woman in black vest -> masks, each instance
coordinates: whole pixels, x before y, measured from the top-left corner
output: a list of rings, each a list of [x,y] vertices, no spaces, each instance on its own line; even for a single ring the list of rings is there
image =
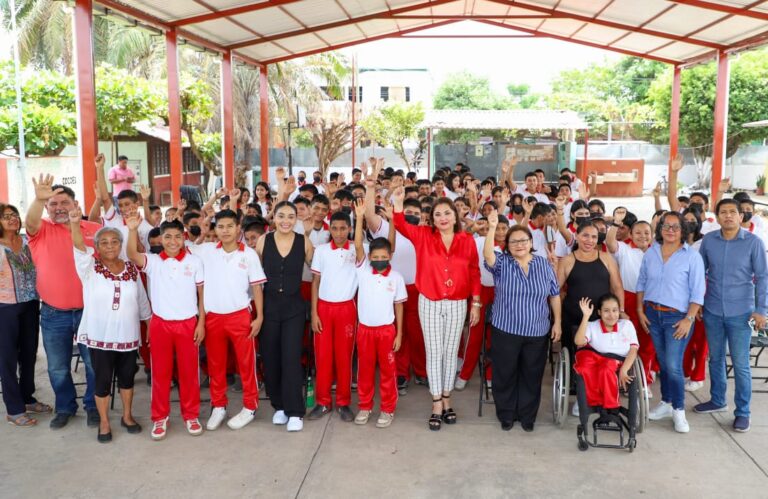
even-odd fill
[[[301,295],[300,290],[304,263],[312,263],[313,246],[307,237],[294,231],[297,219],[296,207],[288,201],[282,201],[275,206],[274,213],[275,231],[263,235],[257,243],[256,250],[260,257],[267,280],[264,286],[264,322],[261,330],[259,343],[264,363],[266,389],[274,409],[273,424],[287,424],[287,431],[301,431],[305,409],[302,391],[303,371],[301,362],[303,333],[306,317],[306,304]]]

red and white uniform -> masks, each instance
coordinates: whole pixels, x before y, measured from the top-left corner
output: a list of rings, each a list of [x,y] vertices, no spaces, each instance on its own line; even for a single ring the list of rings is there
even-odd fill
[[[404,314],[401,347],[395,356],[397,367],[397,375],[410,379],[412,367],[414,375],[424,378],[427,376],[426,367],[426,355],[422,329],[418,313],[418,299],[419,293],[415,285],[416,273],[416,251],[413,243],[399,232],[396,232],[396,245],[391,262],[392,268],[402,275],[406,286],[408,297],[404,307]],[[387,237],[389,230],[389,222],[381,218],[381,222],[377,230],[371,232],[373,237]]]
[[[232,342],[243,387],[243,407],[255,411],[258,406],[258,390],[255,374],[255,364],[254,341],[249,337],[251,320],[249,309],[251,298],[249,294],[251,286],[261,284],[267,280],[256,252],[242,243],[232,252],[226,252],[220,243],[204,243],[194,247],[194,254],[199,256],[203,263],[206,280],[204,291],[204,306],[206,313],[206,335],[205,340],[210,383],[211,405],[215,407],[227,407],[226,376],[228,342]]]
[[[530,193],[527,189],[526,185],[522,184],[517,186],[515,193],[520,194],[526,198],[530,196],[535,197],[537,201],[542,203],[549,204],[550,202],[548,196],[542,193],[537,192],[535,193]]]
[[[710,212],[706,212],[704,221],[702,223],[701,234],[706,235],[707,233],[715,231],[721,229],[714,214]]]
[[[357,315],[354,299],[358,284],[355,262],[356,258],[355,251],[348,240],[343,246],[337,246],[332,239],[329,243],[318,246],[314,253],[311,268],[312,273],[320,276],[317,311],[322,327],[322,331],[314,334],[314,342],[316,370],[316,400],[318,405],[331,406],[331,388],[335,373],[336,385],[336,406],[349,406],[351,402],[351,385],[352,363]]]
[[[621,357],[626,357],[632,346],[638,347],[638,343],[635,328],[629,320],[619,320],[612,328],[608,328],[599,320],[588,323],[586,333],[589,348],[584,348],[577,351],[574,370],[583,377],[586,390],[587,402],[589,406],[601,406],[606,409],[613,409],[619,407],[619,396],[617,372],[623,361],[600,354],[608,354]]]
[[[182,417],[186,421],[198,418],[200,405],[199,368],[199,352],[194,340],[194,333],[197,322],[198,308],[198,287],[204,284],[203,263],[200,258],[183,249],[174,257],[169,257],[164,251],[159,254],[144,254],[145,262],[141,270],[147,274],[150,300],[153,304],[153,316],[150,323],[152,380],[151,412],[153,421],[159,421],[168,417],[170,413],[170,390],[175,358],[179,377],[179,391]]]
[[[394,413],[398,398],[396,364],[393,346],[396,335],[394,304],[405,302],[408,297],[403,276],[389,266],[381,274],[372,268],[366,258],[357,265],[357,274],[359,286],[358,297],[359,323],[357,338],[358,362],[358,393],[360,410],[372,410],[373,406],[375,375],[377,362],[379,367],[379,389],[381,400],[381,412]]]
[[[532,239],[534,254],[535,254],[544,258],[548,258],[548,244],[544,229],[538,228],[529,221],[529,228],[532,234],[533,240]]]
[[[128,229],[123,216],[118,214],[112,205],[104,214],[101,218],[102,226],[115,228],[122,233],[123,241],[120,258],[127,261],[127,253]],[[149,250],[148,234],[154,227],[142,218],[138,230],[138,239],[144,247],[145,252]]]

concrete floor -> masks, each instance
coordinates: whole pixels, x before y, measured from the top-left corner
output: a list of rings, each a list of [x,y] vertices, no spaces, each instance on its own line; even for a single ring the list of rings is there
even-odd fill
[[[334,415],[320,421],[306,422],[304,432],[293,434],[271,424],[272,407],[264,400],[254,423],[236,433],[225,426],[196,438],[186,435],[175,403],[167,440],[153,443],[149,436],[149,392],[143,373],[138,373],[134,411],[145,432],[131,436],[119,428],[120,403],[112,414],[114,441],[107,446],[96,442],[96,429],[87,429],[82,413],[64,429],[54,432],[47,427],[51,416],[41,416],[39,426],[27,430],[0,425],[0,498],[77,497],[494,497],[698,497],[767,497],[768,481],[768,394],[754,393],[752,431],[735,435],[730,429],[731,415],[706,416],[689,413],[690,434],[675,434],[670,421],[652,423],[639,437],[636,452],[602,449],[576,450],[576,418],[570,417],[563,429],[551,424],[551,380],[548,368],[543,385],[542,404],[535,432],[527,435],[518,425],[510,432],[501,432],[491,404],[484,407],[484,417],[477,417],[478,382],[475,377],[464,392],[453,392],[460,423],[437,432],[428,431],[429,396],[425,387],[411,386],[407,395],[401,397],[393,426],[383,430],[375,428],[372,420],[366,428],[342,422]],[[38,395],[41,401],[53,403],[45,369],[45,358],[41,350],[38,365]],[[688,397],[689,407],[707,397],[707,387]],[[240,409],[239,394],[231,394],[230,415]]]

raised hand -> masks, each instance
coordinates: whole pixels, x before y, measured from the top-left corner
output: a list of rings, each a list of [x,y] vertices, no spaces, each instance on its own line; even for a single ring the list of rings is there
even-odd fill
[[[284,168],[285,167],[278,167],[275,171],[276,177],[278,184],[283,182],[286,176],[286,172]]]
[[[501,169],[502,175],[502,177],[506,177],[508,174],[511,167],[511,164],[509,160],[506,159],[502,161]]]
[[[555,201],[556,207],[558,211],[559,212],[563,210],[564,210],[565,203],[566,199],[562,196],[558,196]]]
[[[98,168],[103,168],[103,167],[105,163],[105,157],[103,153],[100,153],[96,155],[95,160],[95,166]]]
[[[222,187],[222,188],[218,190],[215,194],[216,199],[220,199],[225,196],[226,196],[228,192],[226,188]]]
[[[140,193],[142,198],[142,202],[144,200],[149,200],[152,190],[150,189],[152,188],[147,185],[141,185],[140,189]]]
[[[297,187],[297,182],[295,178],[296,177],[290,176],[285,183],[284,188],[285,193],[288,195],[292,194],[296,189]]]
[[[239,202],[241,193],[240,189],[236,188],[235,189],[231,189],[229,192],[230,200],[233,204]],[[230,205],[233,206],[235,205]]]
[[[676,172],[680,171],[683,167],[683,158],[682,154],[678,153],[672,160],[670,165],[672,170]]]
[[[365,207],[365,202],[363,198],[359,198],[355,200],[355,202],[354,209],[356,217],[357,220],[361,220],[365,215],[366,205]]]
[[[493,230],[497,227],[499,218],[498,216],[498,212],[497,210],[493,210],[487,215],[487,220],[489,228],[489,232]]]
[[[178,207],[178,211],[181,212],[185,211],[187,207],[187,202],[185,198],[182,198],[179,203]]]
[[[404,186],[400,186],[395,188],[392,192],[392,198],[395,203],[398,204],[402,205],[405,195]]]
[[[579,302],[579,306],[581,310],[583,315],[587,317],[591,316],[594,309],[594,306],[589,298],[583,297]]]
[[[141,221],[141,219],[137,213],[136,214],[130,215],[127,217],[125,217],[125,222],[129,230],[137,230],[140,225]]]
[[[526,216],[530,217],[532,210],[534,206],[534,203],[532,203],[528,202],[528,200],[524,198],[522,201],[522,206]]]
[[[652,192],[654,197],[660,197],[661,195],[662,189],[662,185],[661,181],[658,181]]]
[[[82,216],[83,216],[81,208],[78,206],[69,212],[69,222],[72,224],[79,224],[82,220]]]
[[[44,175],[40,174],[37,180],[33,177],[32,179],[34,187],[36,199],[40,201],[44,202],[56,195],[63,192],[63,188],[58,188],[54,191],[52,187],[54,183],[54,177],[49,174]]]
[[[729,178],[723,178],[720,183],[719,186],[718,191],[721,193],[726,193],[731,187],[731,179]]]

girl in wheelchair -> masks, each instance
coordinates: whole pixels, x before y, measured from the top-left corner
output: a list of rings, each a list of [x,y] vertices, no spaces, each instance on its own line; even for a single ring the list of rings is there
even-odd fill
[[[620,307],[618,298],[612,294],[606,294],[598,300],[597,305],[599,320],[588,322],[594,306],[589,298],[582,298],[579,304],[583,314],[583,319],[577,331],[574,342],[577,347],[574,370],[581,379],[577,381],[581,425],[579,425],[580,448],[582,448],[582,434],[586,435],[587,420],[592,407],[601,414],[592,427],[605,430],[621,431],[623,440],[623,428],[630,430],[630,436],[634,446],[635,423],[633,417],[629,417],[629,423],[622,421],[620,414],[627,416],[620,408],[619,387],[629,391],[635,378],[631,372],[638,352],[638,341],[635,329],[630,320],[620,319]]]

